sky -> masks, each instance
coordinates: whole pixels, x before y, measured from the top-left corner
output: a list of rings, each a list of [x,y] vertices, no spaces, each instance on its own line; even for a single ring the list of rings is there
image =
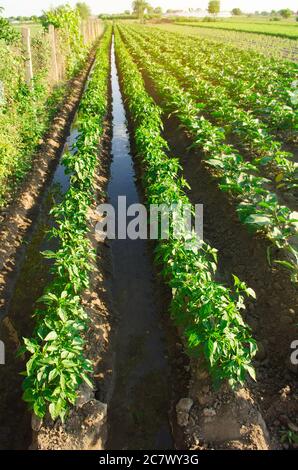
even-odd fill
[[[0,6],[5,7],[4,16],[23,16],[40,15],[42,11],[47,9],[51,6],[55,6],[67,3],[75,5],[78,0],[25,0],[0,0]],[[273,9],[278,10],[284,8],[289,8],[295,11],[298,10],[298,0],[250,0],[248,3],[247,0],[221,0],[221,11],[229,11],[236,6],[247,12],[252,12],[257,10],[261,11],[265,10],[270,11]],[[132,0],[85,0],[90,5],[93,14],[104,13],[117,13],[131,8]],[[208,0],[148,0],[153,7],[160,6],[165,10],[169,8],[173,9],[204,8],[208,5]]]

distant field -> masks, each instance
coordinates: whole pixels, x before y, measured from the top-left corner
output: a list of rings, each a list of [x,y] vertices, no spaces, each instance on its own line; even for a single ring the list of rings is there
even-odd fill
[[[277,21],[273,21],[271,15],[270,17],[260,16],[233,16],[229,18],[219,18],[218,21],[221,21],[231,23],[245,23],[247,24],[252,23],[272,25],[294,25],[296,22],[296,17],[292,17],[288,19],[280,19]]]
[[[255,50],[267,56],[282,59],[286,59],[294,62],[298,62],[298,41],[292,39],[275,36],[271,36],[263,34],[252,34],[240,31],[203,27],[192,27],[187,24],[183,25],[179,24],[165,24],[152,25],[167,31],[183,33],[187,35],[201,37],[218,42],[228,43],[238,48],[251,49]]]
[[[22,27],[26,27],[30,28],[31,34],[33,36],[42,30],[42,27],[40,23],[19,23],[17,24],[13,24],[13,25],[16,29],[20,31]]]
[[[195,27],[201,27],[211,29],[220,29],[234,31],[238,31],[250,33],[264,34],[269,35],[291,39],[298,39],[298,22],[290,21],[278,21],[276,22],[256,19],[244,18],[240,19],[230,18],[232,19],[218,20],[215,22],[205,22],[201,21],[189,22],[177,22],[177,24]]]

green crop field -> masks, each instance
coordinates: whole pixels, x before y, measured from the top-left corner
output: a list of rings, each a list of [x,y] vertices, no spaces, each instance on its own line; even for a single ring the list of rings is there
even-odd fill
[[[241,49],[250,49],[255,50],[270,57],[286,59],[296,62],[298,61],[298,41],[287,38],[262,34],[254,34],[233,30],[219,29],[212,27],[205,27],[206,23],[200,23],[201,26],[195,28],[188,23],[182,24],[181,23],[171,24],[163,23],[165,24],[151,25],[168,32],[179,33],[194,37],[200,37],[214,41],[233,45]]]
[[[39,23],[23,22],[25,23],[16,23],[12,25],[19,31],[24,27],[30,28],[31,34],[33,36],[35,35],[42,30],[42,25]]]
[[[280,37],[294,39],[298,39],[298,21],[297,23],[286,21],[288,22],[279,22],[259,21],[261,20],[254,21],[248,18],[246,22],[244,19],[236,21],[236,19],[222,20],[218,20],[214,22],[203,22],[199,21],[191,22],[180,22],[177,24],[184,24],[188,26],[221,29],[226,30],[237,31],[241,31],[249,33],[263,34]]]
[[[14,24],[0,17],[0,450],[93,450],[98,463],[118,463],[107,459],[111,451],[141,450],[140,460],[119,463],[172,464],[176,449],[184,449],[177,463],[198,463],[200,450],[293,450],[298,448],[298,294],[298,54],[296,21],[268,21],[263,18],[233,18],[209,23],[160,19],[146,14],[146,5],[136,2],[138,20],[100,20],[86,11],[86,4],[60,6],[43,13],[42,24],[49,27],[49,33],[33,20]],[[31,28],[31,37],[17,33],[23,26]],[[185,460],[190,449],[195,460]]]

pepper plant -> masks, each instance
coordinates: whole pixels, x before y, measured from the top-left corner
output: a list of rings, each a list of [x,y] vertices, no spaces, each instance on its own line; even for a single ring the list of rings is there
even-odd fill
[[[277,195],[269,189],[269,180],[259,175],[255,163],[247,162],[231,144],[226,143],[224,129],[215,126],[200,114],[201,107],[193,100],[189,92],[182,89],[174,75],[169,75],[164,66],[155,61],[153,56],[144,49],[134,35],[130,35],[130,29],[121,26],[120,30],[125,43],[144,72],[151,78],[165,108],[172,114],[176,114],[182,125],[192,137],[193,146],[200,148],[203,153],[203,161],[212,174],[219,182],[219,188],[228,193],[235,199],[236,207],[240,220],[252,230],[264,233],[268,238],[273,246],[283,250],[285,259],[274,260],[277,264],[288,270],[293,282],[297,282],[297,263],[298,253],[294,243],[297,236],[297,214],[284,205],[280,204]]]
[[[155,260],[162,268],[162,275],[172,291],[171,314],[176,323],[182,326],[190,351],[196,354],[203,354],[216,384],[227,378],[232,387],[243,383],[247,374],[255,379],[255,374],[251,361],[256,352],[256,344],[251,335],[249,328],[244,322],[240,312],[244,307],[244,296],[255,296],[255,292],[234,276],[234,286],[232,290],[215,281],[215,275],[217,268],[217,251],[206,243],[199,247],[192,231],[185,232],[180,240],[173,236],[174,222],[172,218],[169,239],[158,241]],[[130,114],[134,131],[134,136],[138,157],[143,169],[143,183],[148,204],[180,204],[180,207],[190,203],[185,193],[185,181],[180,176],[181,169],[178,160],[167,156],[168,147],[166,142],[161,136],[162,129],[161,112],[146,91],[142,77],[121,39],[118,31],[116,31],[116,52],[121,79],[122,88]]]
[[[109,27],[102,40],[96,56],[96,61],[86,90],[80,104],[78,114],[79,135],[74,145],[75,149],[73,154],[64,154],[63,161],[66,170],[70,175],[70,188],[61,203],[53,208],[52,213],[55,220],[55,225],[49,234],[59,242],[58,250],[44,252],[45,258],[53,259],[52,272],[52,280],[39,301],[39,307],[35,310],[36,326],[32,339],[25,339],[21,353],[27,352],[31,355],[26,365],[25,378],[23,385],[24,392],[23,397],[38,417],[43,418],[48,410],[53,420],[59,417],[64,421],[70,406],[75,403],[79,385],[84,381],[91,387],[92,364],[85,356],[84,332],[88,327],[88,317],[82,306],[82,294],[89,286],[89,274],[92,269],[93,251],[88,235],[87,211],[94,198],[93,182],[98,161],[98,152],[100,139],[103,133],[104,121],[107,112],[108,82],[110,66],[109,56],[111,41],[111,27]]]

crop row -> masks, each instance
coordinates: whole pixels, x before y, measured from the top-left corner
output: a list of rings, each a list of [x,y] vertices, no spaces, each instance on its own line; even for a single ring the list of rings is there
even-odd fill
[[[168,38],[168,43],[156,36],[152,35],[149,44],[147,39],[147,35],[139,34],[137,36],[140,45],[153,55],[154,59],[162,63],[167,70],[179,79],[180,84],[190,92],[193,100],[199,102],[199,108],[203,114],[208,113],[215,123],[224,127],[227,134],[236,135],[244,145],[249,146],[250,150],[254,152],[256,156],[254,163],[257,167],[264,165],[273,177],[273,183],[277,183],[278,188],[294,189],[298,188],[298,165],[291,161],[293,155],[288,152],[282,151],[282,144],[273,139],[265,125],[255,118],[249,113],[237,107],[236,103],[228,97],[223,87],[211,85],[208,81],[200,78],[199,74],[183,63],[174,49],[172,38]],[[134,33],[135,29],[129,28],[130,35]]]
[[[184,127],[190,134],[194,143],[204,153],[204,160],[208,168],[213,170],[213,174],[219,181],[220,189],[228,192],[236,198],[238,215],[241,221],[253,229],[263,232],[275,247],[284,249],[289,258],[275,261],[289,270],[293,281],[298,281],[298,253],[291,241],[293,237],[297,235],[297,226],[296,213],[292,213],[288,207],[279,204],[276,194],[267,189],[267,180],[255,175],[257,168],[250,163],[245,161],[241,155],[230,145],[226,144],[223,130],[214,126],[202,116],[198,118],[198,107],[189,94],[182,89],[174,76],[168,74],[164,67],[155,61],[151,54],[148,54],[130,34],[121,29],[122,34],[129,49],[140,66],[151,79],[164,105],[171,113],[175,113]]]
[[[260,34],[284,38],[293,40],[298,39],[298,29],[296,23],[281,23],[257,22],[235,22],[229,21],[211,22],[208,24],[198,21],[192,23],[190,22],[182,23],[184,22],[179,22],[179,24],[183,24],[194,27],[199,28],[203,27],[204,28],[228,30],[229,31],[239,31],[248,33],[253,34]]]
[[[188,66],[201,77],[224,89],[229,97],[236,102],[238,106],[247,111],[252,111],[256,117],[266,121],[269,126],[274,130],[286,129],[297,134],[297,109],[292,100],[292,94],[295,90],[293,84],[298,77],[298,65],[285,62],[267,59],[260,55],[238,50],[228,46],[216,45],[210,41],[198,40],[188,36],[164,32],[157,29],[150,28],[146,35],[159,37],[163,43],[170,43],[172,52],[181,59],[182,63]],[[143,34],[146,34],[146,28],[133,27]]]
[[[255,296],[254,292],[234,275],[234,290],[232,291],[214,280],[217,269],[217,254],[215,249],[203,242],[201,246],[191,230],[184,227],[179,215],[179,208],[170,224],[170,235],[168,240],[159,240],[156,249],[156,261],[162,268],[162,275],[172,291],[171,314],[175,321],[182,327],[190,349],[195,352],[204,354],[209,369],[216,382],[227,378],[232,386],[243,382],[247,373],[254,377],[254,370],[251,365],[251,359],[256,351],[256,344],[252,338],[248,327],[244,324],[240,311],[244,306],[244,294]],[[116,31],[116,52],[122,87],[134,131],[134,137],[138,156],[143,169],[143,184],[148,204],[166,205],[170,207],[174,204],[182,210],[183,205],[191,203],[184,192],[185,182],[179,175],[181,169],[178,160],[167,156],[168,145],[161,135],[162,130],[161,111],[147,93],[142,76],[120,37],[119,31]],[[181,226],[181,237],[177,240],[173,233],[174,221],[176,225]]]
[[[24,339],[24,346],[21,352],[28,351],[31,356],[26,365],[25,377],[23,385],[24,392],[23,397],[38,417],[43,417],[48,409],[53,420],[59,416],[64,420],[70,404],[75,404],[78,387],[84,381],[92,387],[89,375],[92,371],[92,366],[89,360],[84,357],[84,340],[82,334],[88,325],[88,317],[82,306],[82,294],[89,285],[89,276],[94,255],[88,233],[87,211],[94,198],[93,182],[98,160],[98,152],[100,139],[103,133],[103,121],[107,111],[108,87],[108,79],[110,66],[109,55],[111,40],[111,28],[107,28],[96,56],[96,62],[89,82],[79,107],[78,118],[79,134],[75,144],[76,149],[73,155],[66,152],[62,160],[66,171],[70,175],[70,188],[61,203],[55,206],[52,212],[56,224],[49,234],[59,242],[58,250],[45,252],[44,256],[53,260],[52,273],[52,280],[45,290],[43,297],[39,300],[40,306],[35,312],[36,326],[32,339]]]
[[[225,44],[215,44],[211,41],[201,39],[191,36],[175,33],[169,33],[156,28],[149,28],[162,37],[171,36],[177,40],[177,46],[182,52],[182,48],[186,48],[193,47],[191,52],[195,53],[200,61],[202,59],[203,65],[208,64],[221,73],[220,77],[229,75],[231,77],[239,77],[241,81],[243,78],[252,79],[257,75],[260,80],[253,84],[254,91],[262,92],[266,91],[268,84],[278,84],[283,80],[285,84],[289,86],[297,74],[297,65],[290,62],[273,60],[255,52],[237,49]],[[289,98],[283,90],[281,97],[279,94],[279,99],[282,97],[287,100]],[[215,55],[210,55],[211,50]],[[255,70],[258,63],[259,69]],[[191,51],[187,50],[186,55]],[[268,71],[271,73],[268,77]]]
[[[202,37],[215,43],[229,44],[233,47],[243,50],[250,50],[253,52],[257,51],[257,52],[269,57],[297,62],[298,59],[296,42],[292,40],[283,38],[259,34],[253,34],[236,31],[230,31],[219,29],[211,29],[205,27],[195,28],[186,24],[182,26],[179,22],[176,24],[165,24],[156,26],[159,28],[173,32],[178,32],[196,37],[197,39]]]

